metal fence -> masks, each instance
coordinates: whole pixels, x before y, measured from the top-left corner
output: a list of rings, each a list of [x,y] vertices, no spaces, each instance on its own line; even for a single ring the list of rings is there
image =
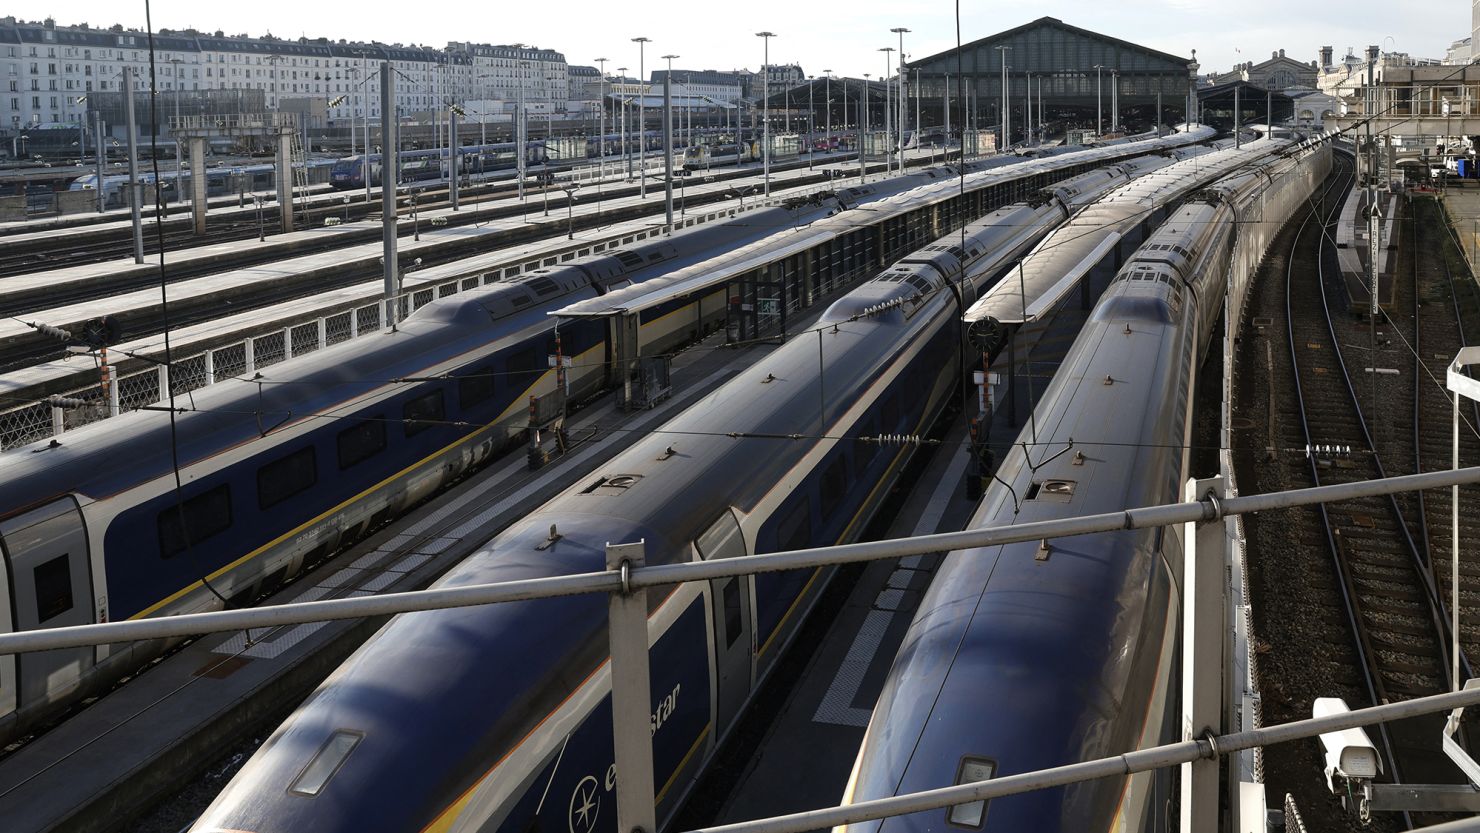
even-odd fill
[[[106,396],[101,378],[48,399],[0,410],[0,450],[33,442],[121,413],[131,412],[167,399],[171,381],[176,396],[225,379],[247,376],[259,369],[380,330],[384,300],[377,297],[355,307],[297,323],[268,325],[232,344],[174,358],[174,372],[162,364],[162,356],[150,353],[149,366],[117,375]],[[569,250],[522,261],[471,266],[459,274],[432,279],[399,295],[397,301],[401,319],[435,300],[488,285],[537,269],[661,235],[668,231],[660,224]],[[743,206],[725,206],[674,219],[673,231],[780,204],[796,196],[832,190],[831,184],[821,184],[764,199],[750,200]],[[9,394],[12,400],[24,394]]]

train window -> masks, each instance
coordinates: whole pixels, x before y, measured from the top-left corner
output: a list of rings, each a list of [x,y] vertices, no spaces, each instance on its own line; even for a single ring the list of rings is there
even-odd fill
[[[811,544],[810,517],[810,502],[804,497],[782,518],[777,527],[777,545],[779,551],[794,550],[808,548]]]
[[[464,412],[490,398],[494,395],[495,379],[494,372],[491,366],[485,366],[473,370],[471,375],[460,377],[458,383],[459,408]]]
[[[161,511],[157,519],[162,557],[170,558],[231,527],[232,517],[229,486],[224,484],[186,500],[179,506],[172,503]]]
[[[743,632],[743,619],[740,592],[741,581],[733,578],[725,584],[722,592],[725,618],[726,648],[732,647]]]
[[[846,458],[839,455],[822,471],[820,485],[820,513],[825,527],[829,518],[842,502],[847,490]]]
[[[506,377],[510,386],[515,390],[522,392],[537,381],[540,374],[544,371],[547,360],[536,348],[530,347],[507,354],[504,360]]]
[[[726,510],[694,543],[703,559],[710,560],[746,555],[746,547],[740,527],[731,511]]]
[[[259,508],[265,510],[315,485],[316,481],[316,455],[314,447],[308,446],[260,467],[257,474]]]
[[[37,622],[41,624],[72,609],[73,605],[72,584],[68,559],[68,554],[62,554],[39,565],[34,569],[33,580],[36,599]]]
[[[361,734],[337,730],[319,750],[289,788],[290,792],[311,797],[319,794],[332,776],[336,773],[351,752],[363,738]]]
[[[898,396],[896,392],[890,392],[883,400],[880,411],[881,433],[890,433],[896,431],[899,426],[901,416]]]
[[[339,469],[347,469],[369,458],[386,447],[386,435],[383,415],[377,415],[365,419],[351,427],[341,431],[337,438]]]
[[[403,425],[406,437],[411,437],[433,427],[445,419],[445,405],[442,391],[438,389],[408,401],[403,405]]]
[[[984,825],[988,801],[982,800],[951,806],[948,812],[948,821],[955,826],[978,829]],[[959,765],[955,784],[958,785],[989,780],[995,772],[995,762],[979,758],[964,758]]]

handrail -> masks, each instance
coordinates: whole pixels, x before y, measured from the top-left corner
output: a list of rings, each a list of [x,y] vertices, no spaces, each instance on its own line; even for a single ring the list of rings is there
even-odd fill
[[[0,655],[316,622],[593,593],[618,593],[685,582],[1002,545],[1086,534],[1213,521],[1228,516],[1409,491],[1480,483],[1480,466],[1271,493],[1176,503],[1071,518],[731,558],[707,562],[686,562],[572,575],[287,604],[240,610],[228,610],[0,634]]]

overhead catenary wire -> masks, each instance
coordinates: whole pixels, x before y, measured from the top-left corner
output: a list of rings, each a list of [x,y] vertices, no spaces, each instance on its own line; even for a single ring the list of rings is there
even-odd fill
[[[184,545],[184,554],[190,554],[195,547],[191,540],[189,522],[184,509],[183,480],[180,467],[174,374],[166,372],[165,377],[165,391],[170,410],[169,419],[170,452],[175,516]],[[172,366],[165,238],[163,225],[164,211],[161,188],[156,186],[154,222],[158,252],[160,293],[164,340],[163,346],[165,367]],[[158,136],[156,58],[151,12],[151,0],[144,0],[150,81],[149,119],[151,128],[151,162],[155,182],[160,183],[157,140]],[[203,586],[224,605],[229,608],[236,606],[214,586],[203,572],[199,577]],[[131,198],[138,200],[140,196],[137,183],[131,183]],[[125,95],[134,96],[134,90],[125,90]]]

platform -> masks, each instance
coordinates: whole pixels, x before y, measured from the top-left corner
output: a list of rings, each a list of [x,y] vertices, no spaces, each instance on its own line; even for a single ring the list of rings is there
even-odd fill
[[[1470,266],[1471,275],[1480,275],[1480,182],[1450,179],[1450,184],[1444,189],[1442,199],[1447,212],[1450,224],[1458,244]]]

